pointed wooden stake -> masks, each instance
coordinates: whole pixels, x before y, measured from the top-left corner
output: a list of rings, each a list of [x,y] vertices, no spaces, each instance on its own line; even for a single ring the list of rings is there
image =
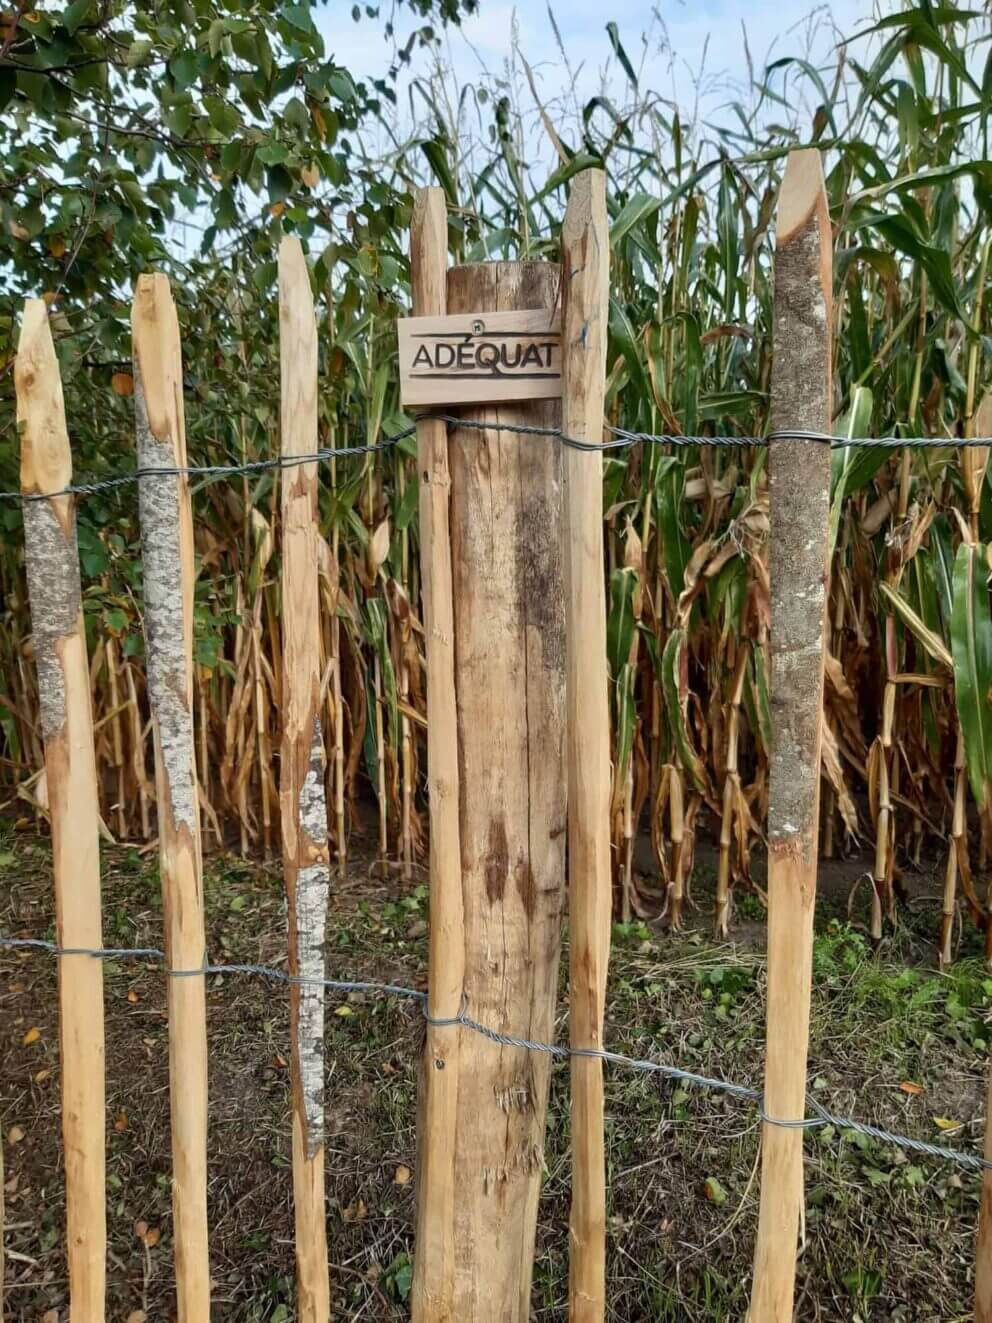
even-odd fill
[[[26,559],[52,830],[57,939],[63,948],[102,948],[98,797],[87,652],[83,621],[74,498],[58,495],[47,500],[26,500],[23,505]],[[102,961],[80,954],[59,959],[62,1126],[66,1169],[67,1247],[72,1318],[97,1323],[104,1318],[106,1234],[105,1193],[105,1089],[103,976]],[[61,382],[44,300],[27,300],[15,368],[18,422],[21,433],[21,486],[25,496],[57,490],[71,483],[72,469]]]
[[[992,1323],[992,1170],[983,1170],[976,1250],[975,1287],[975,1323]],[[984,447],[962,449],[962,465],[965,475],[972,531],[976,529],[981,487],[988,460],[988,450]],[[970,433],[976,436],[992,435],[992,395],[986,395],[976,413]],[[950,960],[950,936],[955,906],[953,886],[949,897],[945,892],[945,924],[942,934],[942,951]],[[990,1072],[987,1089],[986,1125],[984,1141],[984,1157],[992,1161],[992,1072]],[[957,774],[963,802],[966,777],[960,733],[958,755],[963,766]],[[964,459],[972,455],[966,465]]]
[[[454,623],[447,425],[436,420],[418,423],[418,451],[421,566],[427,665],[428,777],[430,812],[430,890],[429,1009],[432,1018],[453,1019],[461,1010],[464,976],[464,934],[459,810],[459,771],[454,649]],[[413,1323],[455,1323],[455,1127],[458,1095],[460,1031],[457,1026],[427,1026],[420,1092],[416,1241],[412,1302]],[[442,315],[446,309],[447,217],[443,189],[429,188],[417,192],[411,228],[413,314]]]
[[[769,552],[771,585],[773,745],[770,774],[768,893],[768,985],[766,1069],[764,1101],[766,1116],[787,1121],[802,1119],[805,1109],[814,905],[816,885],[826,586],[828,573],[830,448],[822,443],[785,439],[774,443],[770,457],[771,517]],[[779,198],[775,266],[771,428],[830,432],[831,404],[832,239],[819,152],[808,150],[790,152]],[[792,1319],[798,1232],[803,1193],[803,1130],[763,1124],[762,1186],[749,1323],[787,1323]]]
[[[188,477],[154,474],[140,479],[139,494],[144,584],[148,694],[154,734],[160,866],[168,969],[197,970],[206,962],[198,789],[193,731],[192,673],[194,550]],[[209,1318],[210,1298],[207,1211],[207,1045],[204,976],[186,974],[168,979],[169,1043],[176,1285],[179,1323],[204,1323]],[[179,326],[167,277],[155,274],[138,278],[132,316],[138,464],[141,469],[183,468],[187,465]]]
[[[564,574],[565,578],[570,972],[570,1026],[572,1047],[602,1048],[612,891],[610,865],[610,759],[602,491],[602,452],[564,448]],[[602,441],[609,289],[609,241],[604,172],[588,170],[573,178],[562,232],[562,307],[563,430],[567,436],[595,443]],[[570,1318],[573,1323],[601,1323],[605,1316],[605,1252],[606,1210],[603,1074],[601,1059],[575,1056],[571,1060],[572,1197],[570,1225]]]
[[[329,857],[324,780],[324,748],[320,722],[321,684],[319,586],[320,537],[317,519],[317,465],[313,462],[285,468],[282,478],[282,548],[283,720],[280,783],[283,865],[288,908],[290,974],[312,982],[290,986],[294,1198],[298,1287],[297,1316],[301,1323],[327,1323],[330,1312],[327,1240],[324,1205],[324,989],[319,983],[325,976],[324,948],[329,885]],[[281,388],[281,454],[285,458],[317,452],[317,335],[309,276],[299,239],[284,237],[279,250],[279,296]]]

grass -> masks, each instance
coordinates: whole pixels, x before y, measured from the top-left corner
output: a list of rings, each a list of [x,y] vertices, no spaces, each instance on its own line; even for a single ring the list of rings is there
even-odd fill
[[[753,1107],[661,1077],[610,1068],[607,1078],[610,1319],[739,1319],[745,1306],[757,1208],[758,1129]],[[987,1029],[992,984],[978,958],[964,958],[946,975],[906,956],[927,956],[925,941],[906,932],[902,949],[874,953],[864,935],[831,915],[833,895],[827,893],[817,935],[810,1078],[815,1095],[829,1108],[897,1131],[975,1151],[982,1138]],[[806,1146],[807,1240],[800,1262],[798,1315],[805,1320],[900,1320],[942,1323],[967,1315],[979,1183],[974,1174],[829,1128],[810,1133]],[[400,1319],[407,1315],[414,1201],[416,1080],[423,1025],[414,1004],[356,994],[330,1003],[328,1019],[328,1217],[338,1320]],[[210,1212],[217,1319],[272,1323],[294,1316],[286,1017],[283,991],[246,978],[214,978],[208,1000],[211,1059]],[[108,1150],[111,1318],[167,1316],[171,1277],[166,1020],[160,975],[141,966],[107,962]],[[760,1087],[764,1024],[764,956],[759,925],[752,940],[717,946],[700,927],[670,937],[639,921],[615,928],[607,1018],[610,1047]],[[53,962],[35,954],[0,958],[0,1111],[7,1179],[8,1318],[26,1321],[65,1307],[63,1180],[58,1134],[56,989]],[[423,986],[426,972],[425,888],[371,881],[357,865],[334,899],[328,967],[331,974]],[[281,964],[286,942],[279,870],[220,856],[207,861],[208,944],[213,959]],[[554,1066],[533,1295],[536,1319],[565,1318],[569,1181],[568,1068]],[[106,941],[138,945],[160,944],[161,909],[154,863],[136,850],[105,851]],[[52,935],[48,848],[23,832],[0,839],[0,932]],[[560,1040],[567,1034],[564,983],[556,1028]]]

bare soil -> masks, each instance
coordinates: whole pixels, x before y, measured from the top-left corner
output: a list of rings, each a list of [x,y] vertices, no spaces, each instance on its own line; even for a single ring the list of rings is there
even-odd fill
[[[975,957],[980,942],[967,933],[961,962],[945,977],[932,969],[938,875],[925,871],[907,879],[914,902],[879,954],[846,922],[848,893],[867,863],[857,858],[822,866],[810,1087],[830,1109],[974,1153],[983,1133],[987,1020],[992,987]],[[613,1320],[741,1320],[746,1309],[757,1204],[758,1129],[753,1108],[723,1095],[611,1067],[607,1095],[610,1192],[609,1317]],[[969,1171],[831,1130],[810,1133],[806,1146],[807,1222],[797,1319],[827,1323],[862,1320],[963,1323],[968,1313],[979,1180]],[[328,1003],[328,1219],[336,1321],[406,1319],[414,1201],[416,1072],[423,1031],[418,1004],[357,993]],[[215,1320],[278,1323],[294,1317],[286,989],[247,976],[210,979],[210,1218]],[[616,931],[610,981],[608,1044],[617,1050],[760,1087],[763,1034],[763,923],[754,897],[741,903],[731,944],[712,943],[708,915],[715,859],[701,849],[693,882],[699,912],[680,935],[639,923]],[[155,967],[109,961],[106,970],[109,1217],[108,1320],[173,1319],[166,1017],[162,973]],[[0,1117],[5,1165],[7,1321],[67,1320],[63,1171],[60,1151],[55,961],[46,954],[0,952]],[[380,877],[360,853],[337,891],[329,927],[328,974],[426,986],[426,897],[422,883]],[[285,923],[279,867],[214,856],[207,864],[208,940],[211,960],[284,964]],[[567,1318],[568,1066],[555,1065],[533,1296],[533,1319]],[[104,851],[105,943],[116,946],[161,945],[161,910],[154,856],[117,848]],[[53,936],[48,847],[29,832],[0,834],[0,935]],[[557,1034],[566,1036],[567,996],[563,985]]]

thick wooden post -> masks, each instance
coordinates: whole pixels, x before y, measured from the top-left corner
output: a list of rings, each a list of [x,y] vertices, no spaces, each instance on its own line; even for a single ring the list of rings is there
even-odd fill
[[[324,988],[318,984],[325,976],[324,947],[329,884],[329,857],[324,779],[325,762],[320,717],[321,685],[319,586],[320,538],[317,519],[317,464],[313,462],[287,467],[282,474],[282,545],[283,727],[280,770],[280,792],[283,863],[288,909],[290,974],[312,982],[290,986],[291,1076],[293,1099],[293,1172],[298,1292],[297,1316],[301,1323],[327,1323],[330,1313],[327,1241],[324,1202]],[[299,239],[285,236],[279,250],[279,300],[281,384],[281,452],[284,459],[317,452],[317,335],[309,276]]]
[[[52,831],[57,938],[61,948],[98,949],[102,948],[98,797],[87,652],[83,622],[74,500],[70,495],[27,500],[23,504],[26,558]],[[62,1126],[66,1172],[67,1240],[71,1316],[82,1323],[97,1323],[104,1318],[106,1235],[105,1192],[105,1087],[103,973],[101,961],[85,955],[62,956],[59,967]],[[21,485],[25,498],[63,488],[71,483],[72,469],[61,382],[44,300],[27,300],[15,368],[18,422],[21,435]]]
[[[446,423],[426,420],[418,424],[419,503],[423,609],[427,659],[428,775],[430,814],[430,928],[428,1005],[431,1018],[452,1020],[461,1010],[465,961],[459,809],[459,776],[450,505],[451,486]],[[457,1323],[462,1316],[455,1311],[455,1135],[459,1088],[459,1028],[428,1024],[420,1092],[416,1243],[412,1303],[413,1323]],[[410,230],[413,314],[440,315],[446,311],[447,220],[444,192],[437,187],[418,191]]]
[[[992,1323],[992,1170],[986,1168],[983,1172],[977,1234],[975,1280],[975,1300],[974,1323]],[[992,1161],[992,1073],[990,1073],[987,1088],[986,1126],[983,1152],[986,1159]]]
[[[992,1323],[992,1170],[983,1170],[977,1234],[975,1277],[975,1323]],[[963,448],[961,454],[972,539],[977,542],[977,517],[980,504],[981,487],[988,461],[988,449],[982,448]],[[950,895],[945,894],[942,934],[942,963],[950,963],[950,941],[955,905],[953,882]],[[979,407],[969,431],[969,435],[986,436],[992,433],[992,396],[986,395]],[[992,1071],[987,1086],[986,1126],[984,1140],[984,1157],[992,1162]],[[967,780],[967,773],[963,765],[962,737],[959,731],[959,756],[962,766],[957,775],[963,814],[964,787]],[[959,809],[956,796],[955,815]],[[956,852],[952,844],[951,857]]]
[[[193,971],[206,963],[198,790],[193,732],[192,672],[194,552],[188,477],[155,475],[142,478],[139,485],[148,687],[155,748],[157,809],[167,969]],[[206,1186],[207,1160],[207,1047],[204,976],[187,974],[168,978],[169,1044],[176,1285],[179,1323],[206,1323],[210,1306]],[[183,468],[187,466],[179,327],[167,277],[155,274],[138,277],[132,316],[138,460],[139,468]]]
[[[453,427],[450,435],[452,580],[456,624],[454,669],[459,759],[459,818],[464,916],[465,991],[469,1015],[500,1032],[547,1041],[553,1030],[563,894],[566,817],[564,762],[565,653],[561,539],[561,447],[549,438],[502,430],[499,425],[560,423],[559,400],[466,407],[464,416],[494,425],[486,429]],[[456,1282],[454,1315],[462,1323],[523,1323],[527,1318],[542,1167],[550,1059],[544,1054],[496,1045],[461,1029],[457,1115],[454,1136]],[[448,314],[506,311],[546,308],[549,327],[558,298],[559,270],[547,263],[494,263],[451,268],[447,284]]]
[[[602,491],[602,452],[564,448],[564,561],[566,626],[570,984],[570,1026],[572,1047],[602,1048],[612,894],[610,862],[610,759]],[[609,242],[604,173],[590,170],[573,179],[562,233],[562,316],[563,430],[568,437],[599,444],[603,433],[609,282]],[[573,1323],[601,1323],[605,1316],[605,1266],[606,1210],[603,1071],[599,1058],[571,1058],[572,1197],[570,1227],[570,1318]]]
[[[770,542],[773,745],[770,771],[767,1038],[764,1104],[767,1117],[789,1121],[800,1119],[805,1110],[814,906],[816,884],[826,589],[828,571],[830,448],[822,443],[784,439],[773,444],[770,460]],[[814,149],[789,154],[778,205],[775,267],[772,428],[831,431],[832,240],[820,156]],[[763,1125],[762,1182],[749,1323],[785,1323],[792,1319],[798,1230],[803,1193],[803,1130],[767,1124]]]

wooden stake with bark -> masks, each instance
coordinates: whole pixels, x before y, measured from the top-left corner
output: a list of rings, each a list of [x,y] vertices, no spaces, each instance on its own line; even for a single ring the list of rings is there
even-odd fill
[[[772,635],[772,709],[774,736],[770,772],[768,886],[768,984],[765,1111],[772,1118],[795,1122],[805,1114],[814,906],[816,881],[826,594],[829,541],[830,448],[826,444],[787,439],[774,443],[770,457],[770,559]],[[789,155],[779,199],[775,273],[771,424],[773,429],[831,430],[832,239],[819,152],[805,149]],[[763,1124],[762,1183],[749,1323],[785,1323],[792,1318],[798,1232],[803,1195],[803,1130]]]
[[[428,779],[430,818],[429,1011],[432,1018],[454,1019],[462,1007],[465,953],[459,811],[459,774],[450,511],[451,487],[446,423],[426,419],[418,424],[419,505],[428,720]],[[420,1088],[416,1242],[411,1303],[414,1323],[459,1323],[455,1303],[456,1250],[455,1237],[455,1135],[459,1088],[460,1030],[455,1026],[428,1025]],[[442,315],[446,310],[447,215],[443,189],[429,188],[417,192],[411,226],[411,272],[414,315]]]
[[[52,834],[57,940],[60,947],[97,950],[102,948],[98,786],[94,748],[88,661],[82,611],[74,497],[57,495],[46,500],[26,499],[23,504],[26,561]],[[106,1238],[105,1183],[105,1077],[102,961],[77,954],[59,960],[59,1005],[62,1124],[66,1170],[67,1246],[71,1317],[96,1323],[104,1318]],[[27,300],[15,368],[18,422],[21,436],[21,488],[26,498],[61,489],[71,484],[72,466],[59,369],[44,300]]]
[[[319,583],[320,537],[317,519],[317,464],[313,462],[285,468],[282,475],[282,537],[283,725],[280,768],[280,793],[283,864],[288,908],[290,974],[312,982],[290,985],[291,1075],[293,1102],[293,1172],[298,1290],[297,1316],[301,1323],[326,1323],[330,1314],[328,1256],[324,1206],[324,988],[318,983],[325,978],[324,948],[329,886],[329,857],[324,779],[325,763],[320,717],[321,692]],[[299,239],[284,237],[279,250],[279,296],[281,388],[281,452],[284,459],[317,452],[317,335],[309,276]]]
[[[152,474],[139,480],[139,497],[144,585],[148,696],[154,735],[158,826],[167,969],[192,971],[205,964],[202,864],[192,700],[194,553],[189,484],[185,474]],[[168,979],[169,1045],[176,1287],[179,1323],[202,1323],[209,1318],[210,1298],[207,1213],[207,1045],[204,976],[189,973]],[[179,327],[167,277],[157,274],[138,277],[132,316],[138,463],[140,469],[182,469],[187,465]]]
[[[610,860],[610,751],[604,563],[602,452],[564,448],[564,573],[565,577],[570,967],[570,1030],[572,1047],[602,1049],[612,895]],[[598,444],[603,434],[609,287],[609,241],[604,172],[588,170],[573,178],[562,233],[562,306],[563,430],[568,436]],[[601,1059],[575,1056],[571,1060],[572,1196],[570,1224],[570,1318],[573,1323],[599,1323],[605,1316],[606,1203],[603,1068]]]

